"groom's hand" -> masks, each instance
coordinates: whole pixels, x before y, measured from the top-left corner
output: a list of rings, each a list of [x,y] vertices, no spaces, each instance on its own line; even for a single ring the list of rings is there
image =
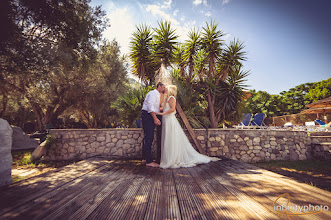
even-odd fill
[[[161,125],[161,124],[160,120],[156,118],[155,120],[154,118],[154,124],[157,125]]]

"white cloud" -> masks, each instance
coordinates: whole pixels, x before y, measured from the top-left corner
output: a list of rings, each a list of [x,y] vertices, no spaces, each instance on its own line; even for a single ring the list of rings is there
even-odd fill
[[[199,5],[203,3],[203,5],[208,6],[207,0],[194,0],[193,3],[195,5]]]
[[[202,0],[194,0],[193,3],[195,5],[200,5],[202,2]]]
[[[170,8],[172,3],[172,0],[167,0],[169,1],[164,1],[164,5],[161,6],[161,8]]]
[[[173,13],[174,16],[178,16],[177,15],[179,11],[177,8]]]
[[[205,16],[210,17],[212,15],[211,12],[207,12],[206,14],[205,12]]]
[[[129,53],[129,49],[130,37],[133,32],[134,32],[135,28],[135,26],[133,20],[131,16],[128,8],[115,8],[113,4],[111,7],[112,10],[108,13],[107,17],[109,18],[110,22],[110,27],[106,29],[103,36],[109,40],[115,39],[119,44],[121,48],[120,49],[122,54],[126,54]]]
[[[169,21],[173,24],[175,25],[179,25],[179,22],[169,14],[163,11],[159,5],[147,5],[146,11],[149,12],[150,12],[155,16],[159,16],[163,19]]]
[[[222,4],[226,4],[230,2],[230,0],[222,0]]]

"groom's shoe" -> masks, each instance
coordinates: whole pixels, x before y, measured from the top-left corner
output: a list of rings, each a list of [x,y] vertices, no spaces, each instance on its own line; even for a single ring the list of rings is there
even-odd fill
[[[146,164],[146,166],[154,167],[158,168],[156,167],[159,167],[159,164],[158,164],[154,162]]]

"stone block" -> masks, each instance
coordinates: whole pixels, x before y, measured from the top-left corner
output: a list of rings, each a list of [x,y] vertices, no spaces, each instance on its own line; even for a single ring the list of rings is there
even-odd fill
[[[13,130],[12,137],[12,150],[16,150],[31,149],[35,149],[38,145],[38,141],[32,138],[30,138],[30,136],[24,133],[22,129],[20,127],[12,126],[12,132]]]
[[[217,147],[212,147],[208,150],[211,152],[217,151],[219,148]]]
[[[0,186],[8,185],[12,183],[11,173],[12,161],[11,148],[12,150],[12,138],[13,130],[7,121],[1,118],[0,119],[0,145],[1,143],[0,152]]]
[[[223,152],[226,153],[230,152],[229,151],[229,150],[228,146],[224,146],[223,148]]]
[[[260,141],[260,137],[254,137],[253,140],[254,143],[259,143]]]
[[[200,141],[205,139],[204,136],[198,136],[197,139],[200,140]]]

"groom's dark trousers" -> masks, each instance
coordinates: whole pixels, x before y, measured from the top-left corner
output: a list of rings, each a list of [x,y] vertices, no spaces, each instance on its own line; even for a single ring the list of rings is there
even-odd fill
[[[142,110],[141,114],[143,129],[144,133],[143,146],[143,157],[145,157],[146,163],[150,163],[153,162],[152,158],[152,154],[151,149],[154,137],[154,130],[155,126],[153,118],[151,114],[144,110]]]

